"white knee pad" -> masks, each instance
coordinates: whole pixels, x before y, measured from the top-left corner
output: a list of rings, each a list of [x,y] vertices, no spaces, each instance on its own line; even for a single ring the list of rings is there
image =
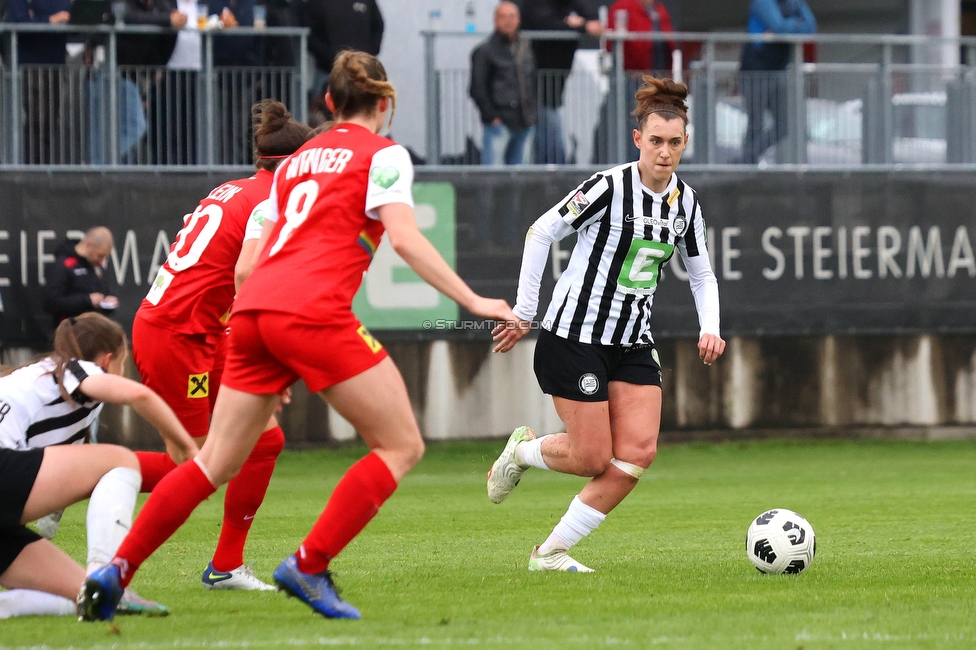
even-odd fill
[[[615,458],[611,458],[611,464],[623,472],[639,480],[646,469],[637,465],[624,461],[619,460]]]

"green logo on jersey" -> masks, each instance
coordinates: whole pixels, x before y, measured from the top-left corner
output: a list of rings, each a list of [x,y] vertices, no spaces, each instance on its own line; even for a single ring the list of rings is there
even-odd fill
[[[395,167],[389,166],[387,167],[376,167],[371,169],[369,175],[371,181],[383,188],[388,189],[399,179],[400,175],[399,171]]]
[[[657,285],[660,271],[661,264],[670,258],[675,247],[669,244],[640,239],[635,239],[632,243],[618,277],[618,287],[622,292],[643,295],[653,293]]]

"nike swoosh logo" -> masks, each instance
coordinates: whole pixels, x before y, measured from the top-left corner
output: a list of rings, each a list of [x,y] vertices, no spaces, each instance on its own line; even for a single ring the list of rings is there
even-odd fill
[[[214,581],[226,579],[230,578],[230,574],[216,574],[212,572],[208,575],[208,579]]]
[[[128,531],[130,530],[130,526],[127,525],[123,523],[119,520],[116,520],[116,524],[121,527],[125,530]]]
[[[254,517],[254,515],[249,515],[251,516],[244,516],[243,519],[246,520],[252,520]]]

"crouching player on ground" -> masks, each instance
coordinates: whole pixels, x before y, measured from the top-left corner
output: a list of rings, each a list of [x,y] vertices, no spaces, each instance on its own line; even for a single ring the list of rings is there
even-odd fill
[[[194,456],[198,448],[164,401],[147,387],[121,376],[126,355],[126,340],[121,326],[101,315],[88,313],[63,320],[55,331],[54,352],[40,361],[19,368],[0,378],[0,516],[0,585],[17,591],[0,592],[0,619],[15,615],[74,614],[73,598],[84,577],[85,570],[46,540],[22,526],[90,496],[87,519],[88,571],[93,571],[110,560],[130,526],[141,479],[134,453],[113,445],[75,445],[86,441],[91,424],[98,418],[104,402],[129,405],[159,431],[174,462],[181,462]],[[163,615],[169,612],[165,607],[142,599],[130,591],[124,598],[122,612]]]
[[[304,143],[311,128],[294,120],[283,103],[266,99],[251,108],[257,122],[253,140],[257,171],[253,176],[224,183],[210,192],[186,219],[133,322],[133,351],[135,364],[145,384],[160,394],[199,444],[206,440],[212,407],[218,392],[222,370],[226,320],[235,295],[235,267],[241,254],[249,217],[258,205],[269,198],[275,168]],[[229,482],[224,501],[224,515],[220,537],[212,560],[202,573],[202,584],[209,589],[271,590],[275,588],[257,578],[243,560],[247,534],[269,486],[277,458],[284,446],[284,436],[274,416],[270,416],[258,441],[236,477]],[[138,452],[143,474],[143,491],[149,492],[175,465],[166,454]]]
[[[358,609],[338,597],[329,572],[331,562],[377,513],[405,475],[422,457],[424,446],[402,377],[383,347],[364,328],[351,310],[352,300],[384,232],[395,250],[424,280],[479,317],[510,321],[515,317],[507,303],[475,295],[417,229],[412,200],[413,169],[406,149],[379,135],[396,96],[380,61],[360,51],[340,52],[331,71],[326,102],[337,118],[333,128],[311,140],[277,171],[271,195],[276,221],[265,223],[268,240],[255,269],[242,286],[235,303],[225,372],[208,436],[200,455],[165,477],[151,495],[111,564],[91,575],[78,599],[86,620],[112,619],[120,593],[142,563],[184,523],[196,506],[236,474],[254,447],[283,390],[300,378],[351,423],[371,450],[341,478],[307,538],[274,572],[275,583],[328,618],[359,618]]]

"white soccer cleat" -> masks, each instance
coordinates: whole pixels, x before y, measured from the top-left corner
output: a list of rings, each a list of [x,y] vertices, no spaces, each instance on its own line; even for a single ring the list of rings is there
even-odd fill
[[[215,571],[212,561],[202,575],[202,583],[208,590],[238,590],[261,591],[274,591],[278,589],[274,586],[266,583],[255,576],[251,567],[245,564],[229,572]]]
[[[501,454],[494,463],[489,471],[487,479],[487,489],[490,500],[497,504],[504,501],[517,484],[526,469],[518,465],[515,461],[515,451],[518,444],[535,438],[533,430],[525,425],[514,430]]]
[[[555,549],[545,554],[538,553],[539,546],[536,546],[530,556],[528,567],[528,571],[553,571],[576,572],[595,572],[594,570],[578,562],[568,555],[567,551],[559,549]]]

